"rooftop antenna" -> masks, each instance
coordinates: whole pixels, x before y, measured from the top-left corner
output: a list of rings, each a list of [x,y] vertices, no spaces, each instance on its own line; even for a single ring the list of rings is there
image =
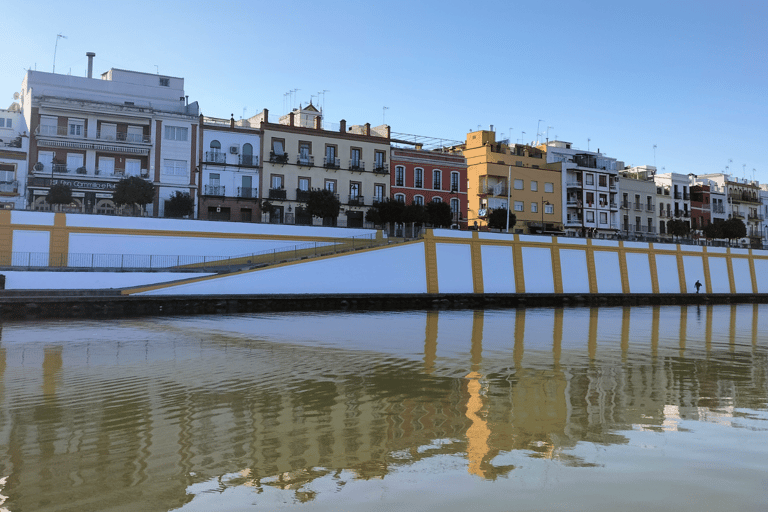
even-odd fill
[[[247,107],[243,107],[243,113],[241,117],[241,119],[244,119],[245,118],[245,114],[247,110]]]
[[[752,170],[752,181],[755,181],[755,173],[756,169],[754,167]]]
[[[385,106],[383,106],[383,120],[382,124],[384,125],[386,124],[385,119],[385,115],[387,109],[388,111],[389,107]]]
[[[590,149],[590,144],[591,140],[592,139],[588,138],[588,152]]]
[[[331,92],[328,90],[324,90],[320,92],[318,92],[318,99],[321,94],[322,94],[322,101],[321,114],[322,112],[324,117],[325,116],[324,112],[325,108],[324,109],[325,99],[325,93],[327,92]]]
[[[508,145],[511,145],[511,137],[513,129],[511,126],[509,129]]]
[[[293,98],[294,98],[291,105],[291,111],[294,107],[294,102],[297,97],[298,97],[297,92],[301,90],[299,89],[298,88],[293,90],[294,94]]]
[[[525,144],[524,141],[524,135],[527,133],[523,131],[521,133],[521,144]]]
[[[726,172],[728,172],[730,167],[730,164],[734,161],[731,159],[728,160],[729,164],[729,165],[726,166]]]
[[[156,69],[156,74],[159,74],[159,66],[157,65],[155,65]]]
[[[539,119],[537,125],[536,140],[536,142],[538,145],[540,132],[539,133],[540,123],[544,120]]]
[[[549,130],[555,128],[551,126],[547,126],[546,139],[547,146],[548,146],[549,138]]]
[[[743,164],[743,178],[746,179],[746,164]]]
[[[67,39],[67,36],[65,36],[60,33],[56,35],[56,41],[54,54],[53,63],[53,71],[55,74],[55,64],[56,56],[58,41],[60,38]]]
[[[653,145],[654,161],[654,169],[656,166],[656,151],[657,145],[655,144]]]

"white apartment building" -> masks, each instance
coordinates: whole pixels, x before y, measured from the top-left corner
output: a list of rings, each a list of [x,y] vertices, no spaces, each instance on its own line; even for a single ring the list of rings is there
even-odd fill
[[[29,139],[25,122],[17,104],[13,104],[10,109],[0,109],[0,209],[25,209],[26,203],[27,159],[29,144]]]
[[[667,226],[670,220],[681,220],[691,226],[691,214],[690,197],[689,178],[687,174],[672,173],[655,174],[654,179],[656,187],[657,202],[659,211],[658,216],[658,235],[668,235],[668,231]]]
[[[163,216],[165,203],[176,191],[187,192],[196,197],[196,180],[199,110],[197,102],[190,104],[184,92],[184,78],[116,69],[111,69],[97,78],[92,78],[92,59],[94,54],[89,53],[89,72],[87,78],[29,70],[22,83],[21,109],[30,131],[28,197],[28,208],[38,210],[50,209],[44,198],[51,185],[61,183],[69,185],[73,191],[73,202],[65,211],[92,213],[116,213],[112,197],[117,182],[127,176],[140,176],[155,184],[155,199],[147,209],[148,215]]]
[[[626,168],[618,172],[619,192],[619,204],[621,219],[621,228],[622,238],[641,239],[656,238],[658,217],[656,206],[656,187],[654,179],[656,168],[652,166],[637,166]]]
[[[260,220],[259,187],[260,180],[261,132],[258,128],[251,128],[246,120],[223,119],[203,117],[201,121],[201,138],[200,151],[201,181],[199,189],[199,214],[197,218],[211,220],[253,222]]]
[[[564,168],[561,174],[563,196],[563,221],[566,233],[571,236],[593,236],[603,238],[617,235],[620,229],[618,197],[619,188],[618,182],[617,159],[607,157],[598,151],[594,152],[573,149],[571,143],[560,141],[550,141],[543,147],[547,151],[547,163],[564,162]]]

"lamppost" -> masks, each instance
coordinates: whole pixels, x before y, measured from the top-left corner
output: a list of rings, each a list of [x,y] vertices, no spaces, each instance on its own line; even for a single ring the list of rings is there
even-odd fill
[[[545,207],[551,204],[547,201],[547,202],[544,201],[544,197],[542,195],[541,207],[542,205],[541,216],[542,220],[541,225],[541,233],[543,236],[545,228],[544,219],[544,210],[547,208]]]

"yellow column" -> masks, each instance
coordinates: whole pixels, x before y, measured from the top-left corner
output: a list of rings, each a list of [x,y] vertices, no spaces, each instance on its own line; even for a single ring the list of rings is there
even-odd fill
[[[653,246],[653,244],[649,244],[649,251],[648,255],[649,261],[649,266],[651,277],[652,291],[655,295],[659,293],[659,288],[658,273],[656,262],[656,252]]]
[[[630,293],[627,264],[626,261],[626,252],[624,248],[624,241],[619,241],[618,255],[620,271],[620,275],[622,286],[622,291],[625,295]]]
[[[730,293],[735,294],[736,292],[735,279],[733,270],[731,249],[729,247],[726,257],[727,269],[729,281],[730,289]]]
[[[678,274],[680,286],[680,293],[687,293],[687,286],[685,276],[683,257],[682,252],[682,248],[679,243],[677,246],[677,252],[676,256],[678,269]]]
[[[69,235],[69,231],[66,225],[66,213],[55,213],[54,220],[54,225],[51,232],[49,256],[49,266],[67,267],[67,262]]]
[[[436,245],[434,240],[433,231],[430,229],[425,232],[424,239],[425,260],[426,266],[427,294],[435,294],[439,293],[437,264],[436,259]]]
[[[559,245],[554,242],[551,246],[551,251],[552,269],[554,285],[554,292],[559,294],[563,293],[562,276],[561,264],[559,251],[560,251]]]
[[[482,266],[482,255],[481,250],[482,246],[480,241],[478,232],[474,231],[472,234],[471,247],[471,257],[473,281],[473,293],[480,294],[484,293],[483,273]]]
[[[515,240],[513,244],[514,269],[515,275],[516,293],[520,294],[525,293],[525,282],[523,262],[522,249],[520,245],[518,235],[515,235]]]
[[[749,259],[749,264],[750,272],[752,287],[752,293],[758,293],[758,290],[756,274],[754,262],[754,256],[753,251],[751,248],[749,251],[750,256]]]
[[[11,226],[11,210],[0,210],[0,265],[11,265],[13,247],[12,246],[13,232]]]
[[[594,255],[594,250],[592,246],[592,239],[587,239],[586,253],[587,265],[588,278],[589,282],[590,293],[595,294],[599,291],[598,290],[596,276],[595,262]]]
[[[702,260],[704,275],[705,282],[704,284],[706,293],[711,294],[712,292],[712,288],[710,274],[709,263],[709,259],[707,251],[707,247],[704,247],[704,251],[702,256]]]

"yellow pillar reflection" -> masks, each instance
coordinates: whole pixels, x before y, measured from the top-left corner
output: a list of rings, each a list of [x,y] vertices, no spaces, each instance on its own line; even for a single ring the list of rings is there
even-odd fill
[[[425,373],[430,374],[434,371],[434,364],[436,360],[438,325],[438,311],[427,311],[425,337],[424,360],[424,369]]]
[[[482,468],[483,458],[489,453],[488,439],[490,435],[490,430],[484,417],[482,410],[484,406],[483,399],[483,385],[481,381],[482,375],[479,371],[482,363],[482,343],[484,315],[482,311],[475,311],[473,318],[473,324],[471,346],[471,357],[472,371],[466,376],[468,393],[466,417],[470,420],[471,424],[466,433],[467,441],[468,472],[485,478],[485,472]]]
[[[688,310],[687,306],[683,305],[680,309],[680,317],[679,340],[679,355],[681,358],[685,356],[684,355],[686,347],[687,329],[687,324]]]
[[[732,304],[730,308],[730,317],[729,340],[729,349],[731,352],[735,352],[736,338],[736,331],[737,327],[736,323],[737,311],[737,305]]]
[[[44,348],[44,357],[42,365],[43,373],[43,395],[53,395],[56,391],[56,386],[57,374],[61,369],[63,365],[62,354],[62,348],[60,347]]]
[[[590,320],[588,338],[588,352],[590,363],[592,364],[596,361],[597,339],[598,315],[598,308],[590,308]]]
[[[525,321],[525,309],[517,309],[515,315],[514,342],[513,359],[516,370],[520,370],[522,367],[522,361],[524,353],[524,343]]]
[[[713,306],[709,305],[706,310],[706,320],[705,343],[705,352],[708,359],[711,353],[712,343],[713,321]]]
[[[622,321],[621,342],[622,362],[626,363],[628,354],[629,343],[630,325],[630,319],[631,307],[624,307],[622,310]]]
[[[653,360],[657,359],[658,353],[659,338],[660,320],[660,310],[659,306],[654,306],[652,312],[651,342],[651,355]]]
[[[560,368],[561,348],[563,332],[563,324],[564,312],[562,308],[558,308],[554,312],[553,341],[553,357],[554,369],[558,372]]]
[[[758,304],[753,304],[752,311],[752,346],[757,348],[758,332]]]

